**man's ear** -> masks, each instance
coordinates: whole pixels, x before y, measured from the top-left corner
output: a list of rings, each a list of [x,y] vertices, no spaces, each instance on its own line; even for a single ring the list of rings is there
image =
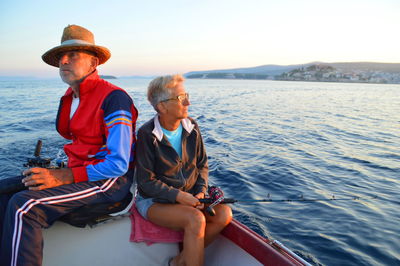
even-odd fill
[[[91,65],[95,70],[99,64],[99,59],[97,57],[93,56],[92,56],[91,61]]]

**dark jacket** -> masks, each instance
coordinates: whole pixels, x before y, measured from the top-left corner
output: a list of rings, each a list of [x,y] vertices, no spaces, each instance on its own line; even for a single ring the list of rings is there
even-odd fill
[[[206,193],[208,182],[208,161],[201,134],[197,123],[191,118],[182,119],[183,132],[182,130],[182,159],[180,157],[163,134],[160,124],[157,116],[147,122],[139,129],[136,150],[137,151],[135,176],[137,181],[139,194],[145,198],[155,198],[155,201],[175,203],[178,192],[181,190],[195,195],[201,192]]]

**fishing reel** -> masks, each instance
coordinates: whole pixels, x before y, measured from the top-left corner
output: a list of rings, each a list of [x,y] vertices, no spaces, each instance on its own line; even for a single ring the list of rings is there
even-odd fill
[[[34,157],[28,158],[27,163],[23,164],[24,167],[31,168],[37,167],[39,168],[56,169],[66,167],[65,163],[61,160],[57,160],[54,165],[51,158],[42,158],[40,155],[42,147],[42,141],[38,139],[35,149],[34,153]],[[15,193],[19,191],[27,189],[22,181],[21,181],[24,177],[23,172],[21,175],[13,177],[6,178],[0,180],[0,194],[9,193]]]
[[[41,158],[39,155],[38,157],[28,158],[26,164],[24,164],[24,167],[33,168],[33,167],[46,168],[50,168],[51,160],[50,158]]]
[[[216,213],[214,209],[212,208],[224,201],[224,194],[221,188],[214,186],[212,186],[208,188],[209,200],[210,198],[212,203],[206,208],[206,212],[211,216],[215,216]]]
[[[24,167],[32,168],[33,167],[46,168],[50,169],[61,168],[65,167],[65,163],[64,162],[60,160],[56,162],[56,165],[51,165],[52,158],[42,158],[40,155],[42,147],[42,141],[38,140],[35,148],[34,157],[30,158],[27,159],[27,163],[23,165],[25,166]]]
[[[7,178],[0,180],[0,194],[10,193],[14,193],[27,189],[27,188],[24,183],[23,184],[21,180],[25,177],[23,175],[19,175],[21,176],[18,176]],[[38,141],[35,148],[34,157],[30,158],[27,159],[27,163],[26,163],[22,166],[30,168],[34,167],[47,168],[56,168],[58,167],[51,166],[51,159],[49,158],[44,158],[40,157],[41,150],[42,146],[42,142],[43,141],[39,140]]]
[[[26,164],[23,165],[26,167],[36,167],[47,168],[50,166],[51,160],[50,158],[41,158],[40,155],[42,147],[42,141],[40,140],[39,139],[36,145],[33,158],[28,158]]]

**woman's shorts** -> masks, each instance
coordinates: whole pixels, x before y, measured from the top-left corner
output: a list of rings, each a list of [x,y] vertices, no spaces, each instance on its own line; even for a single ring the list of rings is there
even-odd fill
[[[143,217],[147,220],[148,220],[147,215],[148,209],[154,204],[153,199],[154,198],[144,198],[139,195],[138,195],[135,203],[138,211],[142,216]]]

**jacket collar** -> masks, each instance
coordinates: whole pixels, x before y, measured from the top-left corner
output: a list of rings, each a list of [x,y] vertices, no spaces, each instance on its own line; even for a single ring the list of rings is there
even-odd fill
[[[84,95],[91,91],[94,87],[95,88],[100,78],[98,74],[97,70],[95,70],[84,79],[80,84],[79,92],[80,96]],[[73,92],[71,87],[69,87],[65,94],[65,96],[73,95],[72,94]]]
[[[163,133],[159,120],[158,116],[157,114],[154,118],[154,128],[152,132],[152,133],[157,139],[157,140],[161,142],[162,139],[164,134]],[[186,118],[181,120],[182,127],[190,134],[194,128],[195,127],[191,120],[188,118]]]

